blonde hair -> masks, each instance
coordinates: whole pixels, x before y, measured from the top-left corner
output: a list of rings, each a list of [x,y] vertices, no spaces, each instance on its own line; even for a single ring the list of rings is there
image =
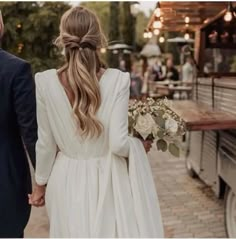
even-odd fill
[[[87,9],[82,7],[74,7],[65,12],[61,19],[60,28],[60,36],[55,40],[56,45],[63,48],[65,53],[66,63],[59,71],[59,74],[63,72],[66,73],[66,76],[70,90],[73,95],[73,112],[78,122],[81,133],[83,136],[98,137],[102,132],[103,126],[96,117],[96,114],[101,104],[101,98],[99,82],[96,74],[100,71],[101,65],[97,50],[106,44],[106,39],[101,29],[100,24],[96,15]]]
[[[0,40],[2,38],[4,31],[4,23],[3,22],[1,10],[0,11]]]

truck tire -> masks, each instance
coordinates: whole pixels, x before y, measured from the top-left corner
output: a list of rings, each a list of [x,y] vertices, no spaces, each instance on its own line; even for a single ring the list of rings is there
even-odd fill
[[[236,195],[231,188],[227,187],[225,197],[225,224],[227,236],[230,238],[236,238]]]

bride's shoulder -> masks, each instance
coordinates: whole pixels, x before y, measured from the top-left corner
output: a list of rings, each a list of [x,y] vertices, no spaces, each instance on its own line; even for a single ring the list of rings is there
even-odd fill
[[[108,71],[110,75],[113,80],[113,84],[115,84],[119,86],[119,88],[129,88],[130,84],[130,73],[128,72],[124,72],[118,69],[112,68],[108,68]]]
[[[56,69],[49,69],[41,72],[37,72],[35,75],[35,80],[41,79],[49,77],[51,78],[52,75],[58,72],[57,71]]]
[[[57,70],[55,69],[49,69],[41,72],[37,72],[35,75],[35,80],[36,86],[40,86],[39,87],[45,84],[48,84],[50,79],[51,82],[51,79],[56,77],[57,75]],[[45,83],[46,82],[48,83]]]

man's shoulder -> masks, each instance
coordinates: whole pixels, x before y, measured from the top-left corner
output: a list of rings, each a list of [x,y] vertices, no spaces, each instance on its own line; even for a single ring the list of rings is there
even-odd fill
[[[17,67],[22,65],[29,64],[26,61],[6,51],[2,50],[0,50],[0,55],[1,61],[4,65],[5,62],[5,66],[7,66],[13,69],[15,69],[12,67]]]

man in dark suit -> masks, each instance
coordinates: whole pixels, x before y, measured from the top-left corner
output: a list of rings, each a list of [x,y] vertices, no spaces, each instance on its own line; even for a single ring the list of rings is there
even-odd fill
[[[36,106],[35,91],[35,84],[32,77],[30,65],[24,61],[6,52],[0,48],[0,238],[23,237],[23,232],[30,215],[30,207],[28,203],[28,194],[31,193],[31,179],[29,165],[25,149],[25,147],[33,165],[35,168],[35,146],[37,138]],[[0,42],[3,35],[3,24],[0,12]]]

